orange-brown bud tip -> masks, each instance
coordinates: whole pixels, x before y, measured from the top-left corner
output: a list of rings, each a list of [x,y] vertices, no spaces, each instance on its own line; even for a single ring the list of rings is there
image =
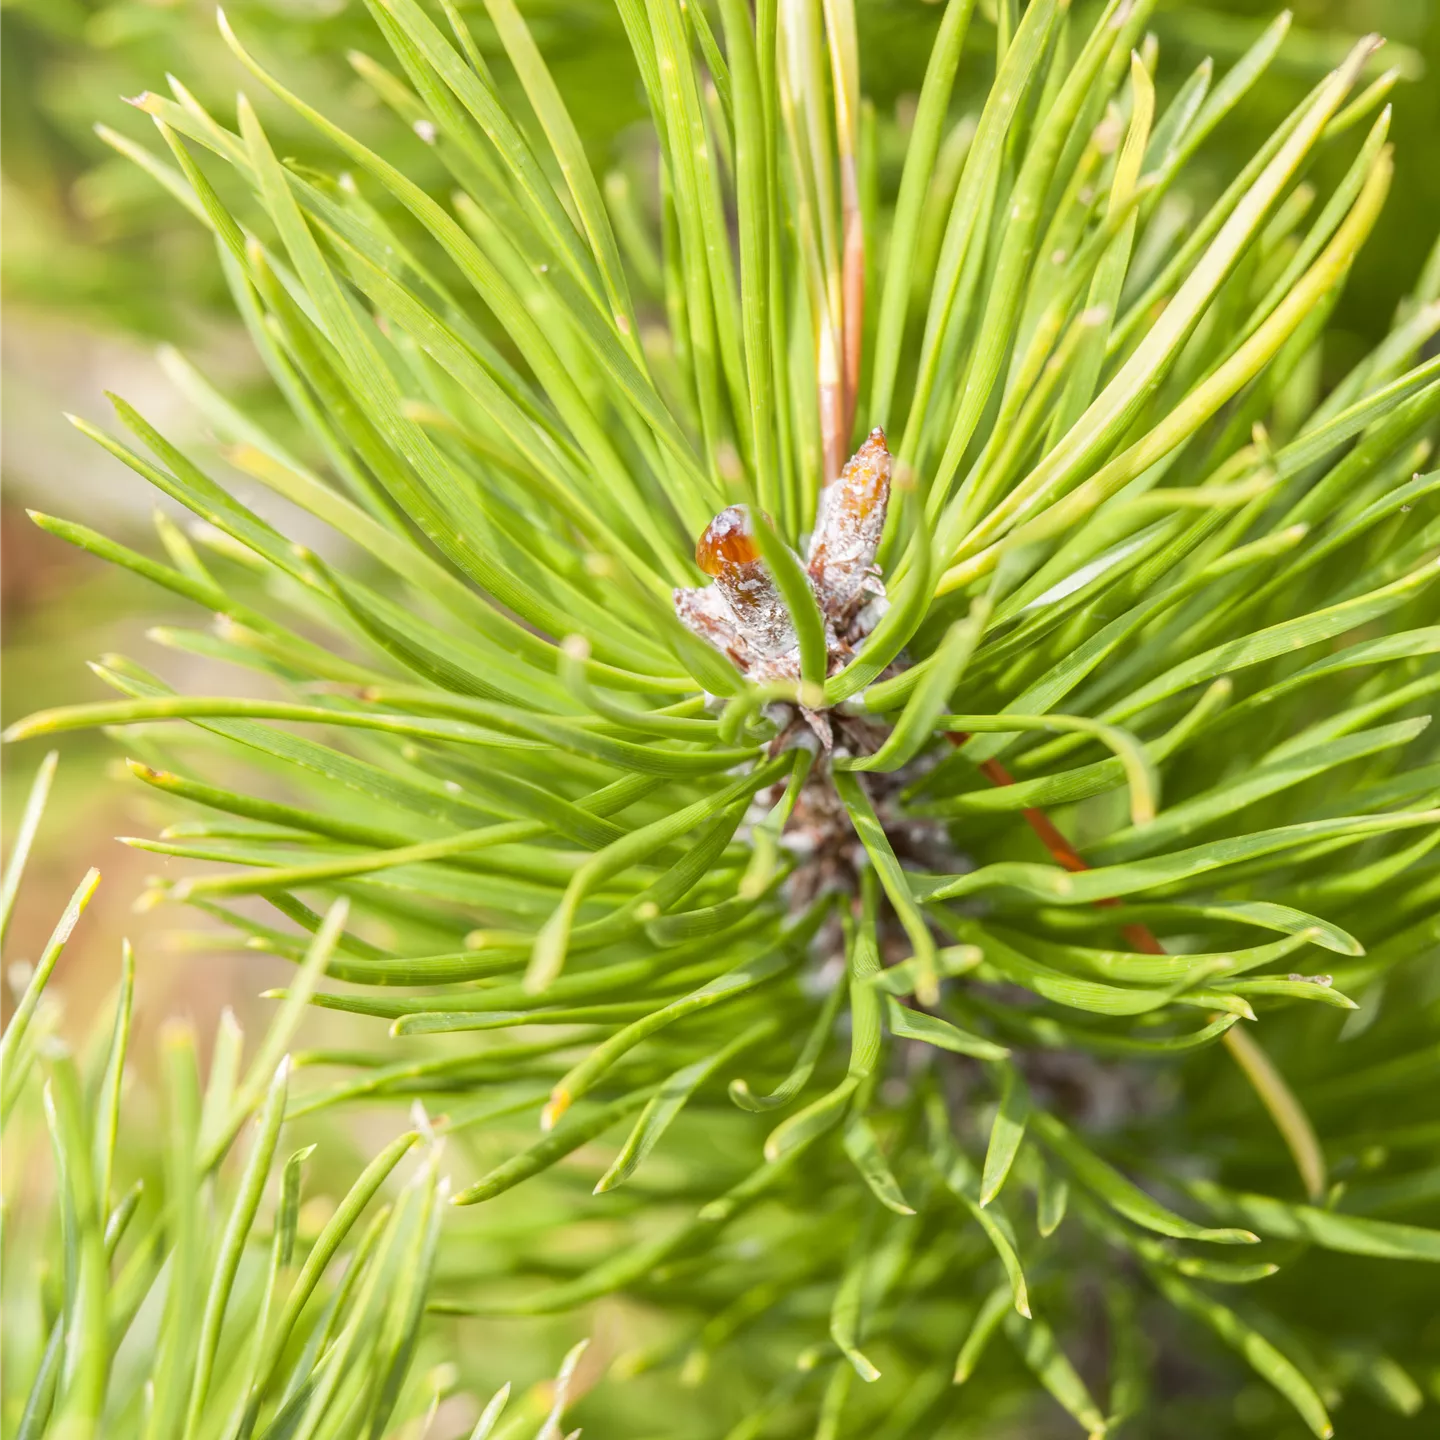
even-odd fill
[[[888,503],[891,466],[891,458],[883,431],[877,427],[847,463],[840,478],[840,504],[860,518],[866,517],[879,507]]]
[[[742,505],[734,505],[720,512],[708,525],[696,545],[695,560],[703,572],[712,577],[719,576],[732,566],[752,564],[761,557],[755,541],[747,509]]]

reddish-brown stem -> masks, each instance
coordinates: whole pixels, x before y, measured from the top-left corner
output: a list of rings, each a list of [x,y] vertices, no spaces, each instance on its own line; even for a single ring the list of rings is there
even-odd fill
[[[1021,812],[1034,832],[1058,864],[1071,873],[1078,873],[1092,868],[1042,809],[1026,808]],[[1163,948],[1148,927],[1140,923],[1132,923],[1121,927],[1121,933],[1134,950],[1141,953],[1164,954]],[[1015,784],[1013,777],[997,759],[981,761],[978,768],[996,787]],[[971,737],[961,731],[948,736],[951,743],[958,747]],[[1100,907],[1118,906],[1119,901],[1113,897],[1095,901]]]

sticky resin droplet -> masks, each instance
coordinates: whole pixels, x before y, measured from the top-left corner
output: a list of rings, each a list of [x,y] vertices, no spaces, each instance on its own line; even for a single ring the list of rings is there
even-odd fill
[[[734,569],[760,563],[760,553],[752,532],[747,508],[736,504],[720,512],[708,525],[696,544],[695,560],[703,572],[715,579],[726,578]]]

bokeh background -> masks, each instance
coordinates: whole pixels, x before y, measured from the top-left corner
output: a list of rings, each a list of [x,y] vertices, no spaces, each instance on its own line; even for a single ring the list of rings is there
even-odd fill
[[[85,521],[140,549],[154,549],[153,492],[67,425],[65,411],[105,423],[107,388],[122,393],[176,440],[205,443],[167,371],[165,346],[177,347],[242,404],[262,412],[275,404],[229,306],[210,242],[182,209],[95,131],[97,123],[149,147],[158,144],[149,120],[122,100],[177,75],[220,116],[230,116],[241,72],[218,36],[207,0],[9,0],[0,9],[0,201],[0,293],[4,306],[0,563],[4,722],[43,706],[108,696],[84,663],[115,649],[162,670],[184,690],[205,691],[208,659],[157,645],[151,630],[197,619],[157,590],[33,529],[23,514],[27,505]],[[121,935],[133,937],[140,955],[139,1056],[161,1016],[188,1013],[205,1036],[226,1004],[257,1030],[267,1007],[258,993],[280,977],[267,958],[219,951],[200,929],[176,933],[173,914],[132,910],[146,876],[166,862],[124,847],[113,836],[151,833],[162,822],[140,785],[121,777],[119,743],[89,732],[65,737],[52,811],[32,866],[9,954],[34,954],[85,866],[99,865],[106,878],[57,979],[71,1030],[82,1036],[112,991]],[[1379,30],[1391,41],[1384,60],[1402,73],[1393,98],[1397,175],[1385,218],[1354,273],[1327,346],[1326,363],[1338,373],[1385,331],[1394,306],[1440,230],[1440,0],[1294,0],[1295,25],[1276,66],[1204,153],[1200,182],[1219,188],[1357,35]],[[237,30],[310,100],[424,179],[433,172],[428,148],[382,109],[352,70],[350,51],[382,52],[361,0],[244,0],[226,9]],[[525,0],[522,6],[597,161],[633,142],[643,103],[611,0]],[[859,0],[865,85],[881,117],[903,114],[918,85],[941,8],[924,0]],[[1161,0],[1153,28],[1160,41],[1162,94],[1209,52],[1223,70],[1276,13],[1272,0]],[[31,745],[3,755],[3,833],[8,844],[41,750]],[[278,152],[327,163],[286,111],[261,105]],[[967,62],[972,101],[989,75],[991,28],[976,21]],[[565,1342],[559,1331],[510,1340],[542,1350],[525,1369],[543,1373]],[[312,1043],[344,1044],[343,1018],[320,1017]],[[461,7],[483,45],[488,26],[479,3]]]

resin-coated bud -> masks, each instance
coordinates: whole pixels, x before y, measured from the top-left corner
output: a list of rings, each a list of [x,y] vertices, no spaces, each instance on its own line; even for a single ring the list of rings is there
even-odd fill
[[[836,621],[853,613],[863,595],[884,593],[875,578],[874,560],[884,528],[890,493],[891,458],[882,429],[876,428],[834,481],[822,490],[808,557],[808,566],[814,587],[827,616]]]
[[[711,521],[697,543],[696,560],[700,568],[713,579],[715,588],[723,595],[735,617],[751,657],[762,660],[784,654],[797,645],[793,625],[777,585],[762,560],[747,508],[738,504],[722,511]]]

